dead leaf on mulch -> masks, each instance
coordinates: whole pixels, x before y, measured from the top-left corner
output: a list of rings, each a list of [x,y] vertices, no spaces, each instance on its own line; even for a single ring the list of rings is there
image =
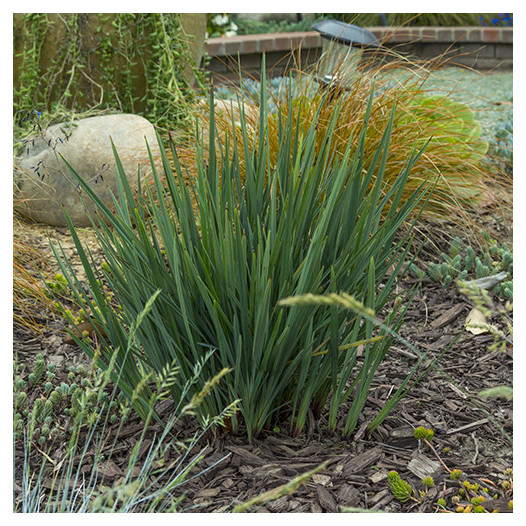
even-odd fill
[[[487,323],[485,315],[478,309],[475,308],[470,311],[465,321],[465,327],[467,331],[475,335],[491,332],[491,328],[496,329]]]

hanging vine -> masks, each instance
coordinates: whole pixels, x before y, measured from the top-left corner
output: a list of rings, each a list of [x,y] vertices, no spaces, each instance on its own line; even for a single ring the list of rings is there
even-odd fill
[[[17,55],[21,57],[22,63],[20,68],[19,87],[15,85],[14,92],[14,100],[15,112],[21,111],[25,108],[30,108],[34,103],[34,96],[40,92],[40,86],[42,80],[40,75],[35,75],[40,69],[40,61],[41,51],[45,36],[49,28],[53,25],[48,19],[47,14],[25,14],[21,37],[24,44],[22,52]]]
[[[21,40],[18,53],[15,57],[15,69],[18,73],[14,91],[15,124],[20,126],[25,115],[34,108],[55,120],[67,114],[114,111],[141,114],[157,125],[184,127],[192,122],[192,106],[196,93],[185,76],[185,68],[189,68],[196,80],[197,89],[202,88],[205,80],[204,73],[192,62],[179,14],[139,14],[128,13],[114,14],[83,14],[73,13],[61,15],[37,14],[24,14],[18,33],[15,27],[15,37]]]

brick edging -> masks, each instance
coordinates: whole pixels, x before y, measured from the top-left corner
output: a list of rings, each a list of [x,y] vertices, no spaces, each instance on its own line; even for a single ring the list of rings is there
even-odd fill
[[[387,27],[367,27],[383,43],[435,42],[492,44],[497,43],[513,44],[513,27],[430,27],[423,26],[392,29]],[[209,55],[219,57],[228,55],[232,56],[257,53],[291,50],[300,46],[305,49],[322,47],[323,40],[319,33],[314,31],[303,31],[305,32],[274,33],[214,38],[210,38],[206,44],[206,51]]]
[[[401,28],[368,27],[386,48],[427,62],[443,56],[454,59],[449,65],[464,66],[484,71],[499,69],[504,70],[513,70],[513,27],[422,27]],[[263,53],[266,57],[267,73],[271,76],[280,76],[286,73],[296,58],[303,67],[314,64],[321,54],[324,40],[318,32],[312,31],[287,33],[275,33],[216,38],[208,39],[205,49],[209,57],[206,69],[218,83],[236,81],[239,77],[239,66],[244,74],[256,78],[260,75]]]
[[[250,35],[244,35],[229,37],[209,38],[205,48],[207,53],[212,56],[222,56],[242,54],[247,54],[290,50],[300,46],[304,48],[317,48],[322,46],[322,38],[318,32],[311,31],[307,32],[273,33]]]

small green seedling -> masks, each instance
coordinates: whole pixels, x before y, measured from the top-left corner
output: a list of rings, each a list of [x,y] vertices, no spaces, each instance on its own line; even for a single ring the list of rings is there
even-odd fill
[[[450,481],[458,481],[459,487],[458,494],[451,496],[449,509],[447,500],[442,496],[438,498],[435,504],[437,512],[478,513],[489,513],[492,507],[483,505],[488,501],[503,498],[508,500],[508,507],[513,510],[513,473],[511,467],[505,470],[499,487],[488,479],[480,479],[485,484],[491,484],[497,492],[492,495],[487,487],[475,482],[470,482],[460,469],[449,469],[431,444],[434,434],[433,429],[427,429],[423,426],[419,426],[414,430],[414,435],[420,442],[425,444],[430,448],[449,474]],[[421,482],[425,490],[419,490],[418,495],[411,485],[402,479],[397,471],[388,472],[388,483],[393,494],[402,504],[410,501],[421,503],[428,494],[429,490],[435,486],[435,480],[430,476],[424,477]]]

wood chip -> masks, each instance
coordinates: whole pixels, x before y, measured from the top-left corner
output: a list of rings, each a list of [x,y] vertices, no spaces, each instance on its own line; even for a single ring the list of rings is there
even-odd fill
[[[267,462],[253,453],[242,447],[234,446],[228,446],[224,449],[226,449],[239,456],[246,462],[253,465],[263,465]]]
[[[441,315],[436,319],[431,322],[430,325],[432,328],[437,329],[442,327],[448,324],[457,317],[464,309],[465,305],[461,303],[462,304],[457,304],[450,308]]]
[[[287,464],[287,468],[292,470],[299,471],[307,471],[316,467],[327,459],[315,458],[317,459],[310,459],[309,461],[305,460],[304,462],[296,462]]]
[[[394,499],[394,495],[392,493],[388,492],[386,493],[382,499],[373,506],[369,508],[372,510],[381,510],[389,503]]]
[[[443,335],[440,339],[430,345],[431,350],[438,350],[446,347],[454,340],[455,336],[453,335]]]
[[[374,484],[376,484],[386,479],[388,475],[388,470],[384,469],[379,470],[369,477],[369,480]]]
[[[282,444],[277,444],[273,446],[275,450],[277,450],[280,454],[284,454],[288,457],[295,457],[298,453],[291,448],[286,445]]]
[[[460,427],[459,428],[447,431],[446,434],[453,434],[458,432],[462,432],[473,428],[478,427],[489,422],[489,418],[484,418],[479,420]]]
[[[280,477],[283,473],[283,469],[279,466],[275,464],[266,465],[259,467],[255,467],[252,474],[255,478],[262,479],[270,477]]]
[[[410,425],[404,425],[392,430],[386,442],[390,445],[402,448],[410,448],[412,449],[417,446],[417,441],[414,436],[414,427]]]
[[[295,513],[306,513],[308,512],[310,508],[310,504],[308,503],[304,503],[299,506],[295,508],[292,508],[291,506],[290,512]]]
[[[374,507],[380,502],[388,495],[392,495],[389,489],[383,489],[374,495],[369,499],[368,504],[370,507]]]
[[[98,325],[89,321],[87,321],[74,326],[76,327],[71,328],[71,332],[80,339],[83,337],[84,333],[88,333],[88,336],[93,339],[98,336],[97,331],[104,337],[106,336],[104,330]],[[70,345],[76,345],[76,342],[72,336],[68,333],[63,342]]]
[[[331,477],[326,475],[324,475],[317,473],[312,476],[312,480],[315,484],[323,486],[328,486],[331,481]]]
[[[204,488],[200,490],[196,493],[195,497],[208,497],[208,498],[217,496],[221,491],[221,487],[218,487],[214,488]]]
[[[252,475],[255,469],[255,467],[254,466],[246,465],[240,465],[239,468],[239,473],[240,473],[245,476],[248,475]]]
[[[288,501],[289,497],[286,495],[281,497],[274,501],[269,502],[266,506],[267,506],[268,510],[275,513],[280,513],[287,512],[289,508],[289,504]]]
[[[361,493],[355,486],[345,483],[341,487],[336,497],[338,501],[344,506],[355,507],[360,503],[361,499]]]
[[[222,487],[223,487],[226,489],[228,489],[234,485],[234,481],[230,478],[226,478],[222,483]]]
[[[319,444],[313,444],[315,445],[310,445],[304,448],[297,451],[296,455],[300,457],[309,457],[314,455],[318,453],[323,449],[323,445]]]
[[[331,513],[334,513],[338,511],[338,507],[336,502],[334,498],[328,490],[321,486],[318,486],[316,490],[317,492],[319,502],[321,507]]]
[[[452,401],[448,400],[444,400],[444,404],[450,411],[457,412],[461,409],[461,406]]]
[[[97,468],[98,472],[106,478],[110,479],[114,479],[124,474],[122,470],[119,468],[115,462],[111,460],[107,460],[97,464]]]
[[[300,443],[297,439],[290,438],[292,437],[282,436],[275,436],[271,435],[266,438],[266,441],[276,445],[281,445],[283,444],[292,447],[297,447],[301,445],[301,441]]]
[[[486,509],[486,510],[492,512],[496,510],[501,513],[510,513],[513,511],[508,507],[509,500],[501,498],[493,500],[488,500],[480,504]]]
[[[378,446],[352,458],[346,463],[343,468],[343,475],[346,476],[348,475],[362,472],[365,468],[371,465],[379,459],[383,451],[383,446]]]
[[[420,453],[418,453],[409,463],[407,467],[409,471],[410,471],[421,480],[426,477],[430,476],[434,478],[440,474],[444,469],[441,464],[431,459]]]

